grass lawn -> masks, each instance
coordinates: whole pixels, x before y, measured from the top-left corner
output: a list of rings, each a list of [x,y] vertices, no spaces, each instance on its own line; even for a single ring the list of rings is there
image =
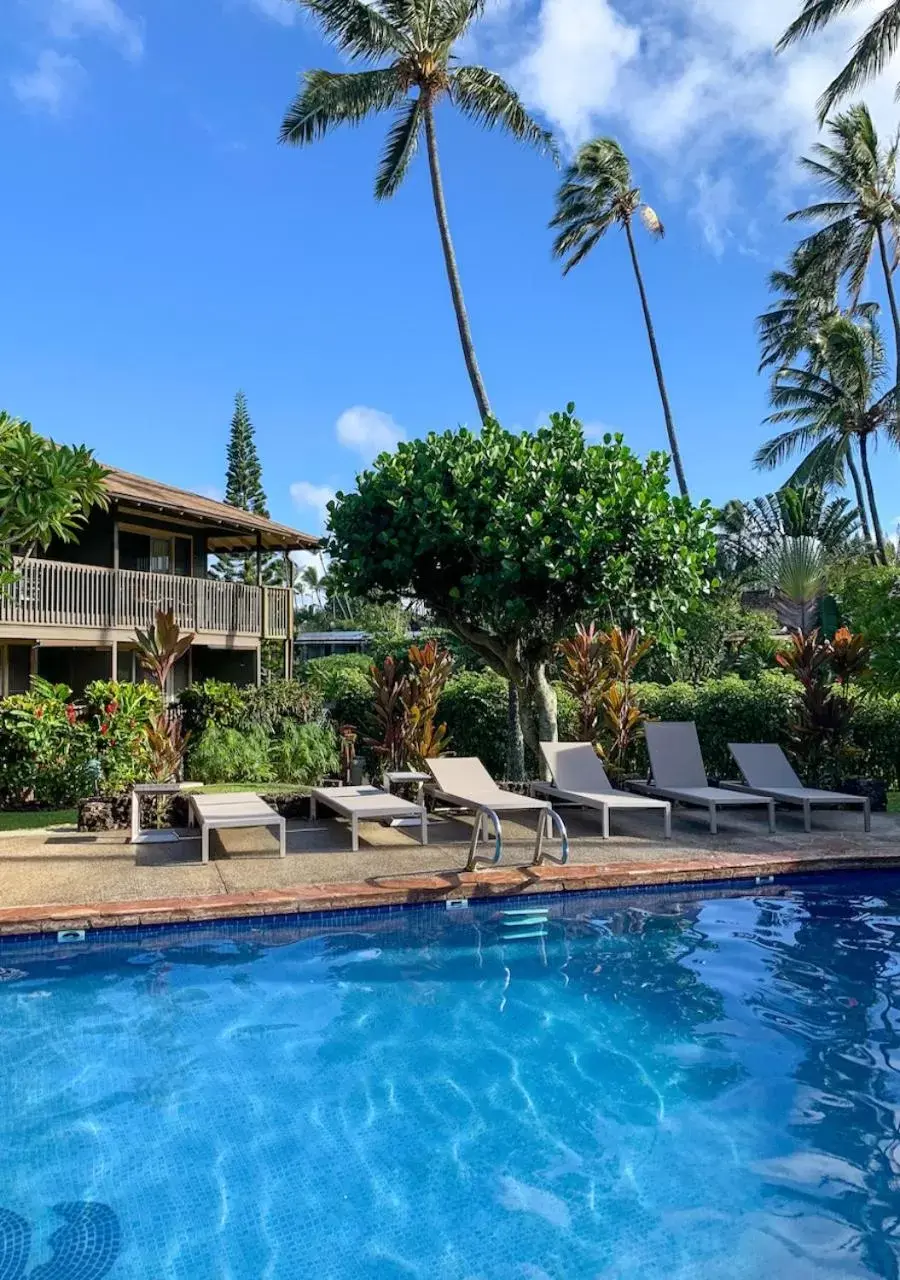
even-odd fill
[[[74,825],[77,821],[77,809],[64,809],[62,810],[34,810],[22,812],[0,812],[0,832],[7,831],[38,829],[65,824],[70,824]]]
[[[246,782],[241,783],[204,785],[202,789],[202,794],[231,793],[248,791],[260,794],[271,794],[275,795],[290,794],[308,794],[312,788],[294,784]]]

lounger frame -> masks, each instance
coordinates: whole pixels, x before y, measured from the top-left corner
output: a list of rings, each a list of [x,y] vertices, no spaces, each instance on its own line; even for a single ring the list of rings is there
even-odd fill
[[[312,821],[317,820],[317,805],[322,804],[349,820],[351,833],[351,850],[356,853],[359,849],[359,822],[399,817],[417,817],[420,822],[421,844],[428,845],[428,826],[427,811],[424,803],[414,803],[375,787],[354,787],[316,788],[310,794],[310,816]],[[354,804],[353,800],[366,800],[364,805]]]
[[[189,818],[193,826],[195,821],[201,830],[201,854],[203,863],[209,862],[209,835],[212,830],[257,827],[276,827],[278,831],[280,857],[286,857],[286,819],[254,793],[226,793],[222,795],[189,794]]]

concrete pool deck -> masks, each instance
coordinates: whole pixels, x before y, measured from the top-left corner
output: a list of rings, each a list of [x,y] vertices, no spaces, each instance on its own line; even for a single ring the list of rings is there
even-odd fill
[[[598,818],[573,809],[563,811],[570,838],[569,863],[528,866],[534,831],[509,821],[504,823],[504,858],[500,867],[464,873],[471,828],[466,819],[444,819],[431,823],[429,846],[421,847],[413,831],[369,822],[360,826],[360,852],[351,854],[346,824],[328,820],[289,822],[286,859],[278,858],[275,835],[255,829],[213,833],[210,863],[201,864],[199,838],[133,846],[122,832],[87,834],[65,829],[0,834],[0,934],[45,932],[422,902],[445,899],[718,880],[742,880],[819,871],[900,868],[900,814],[874,814],[872,833],[864,834],[859,812],[825,811],[815,815],[813,833],[804,834],[799,812],[778,810],[778,834],[769,837],[763,821],[749,811],[732,814],[717,837],[709,835],[703,812],[676,809],[672,841],[664,841],[656,814],[613,816],[613,835],[607,842],[598,836]],[[545,844],[551,854],[558,852],[558,841]]]

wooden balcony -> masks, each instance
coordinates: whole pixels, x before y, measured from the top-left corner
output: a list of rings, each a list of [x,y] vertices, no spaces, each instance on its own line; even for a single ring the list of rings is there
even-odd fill
[[[158,610],[172,610],[181,629],[196,632],[198,639],[234,640],[245,645],[258,638],[288,639],[292,628],[292,593],[288,588],[258,587],[216,580],[112,569],[31,558],[15,563],[19,577],[9,590],[0,592],[0,635],[46,635],[48,631],[72,634],[74,639],[133,638],[135,630],[151,628]]]

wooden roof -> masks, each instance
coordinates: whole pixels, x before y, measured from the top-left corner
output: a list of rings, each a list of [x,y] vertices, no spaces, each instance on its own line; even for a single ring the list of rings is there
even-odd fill
[[[255,549],[258,535],[261,547],[267,550],[315,550],[319,545],[318,538],[217,500],[114,468],[107,467],[106,488],[121,509],[127,508],[137,513],[165,513],[179,518],[189,524],[199,525],[207,529],[209,550],[226,552]]]

